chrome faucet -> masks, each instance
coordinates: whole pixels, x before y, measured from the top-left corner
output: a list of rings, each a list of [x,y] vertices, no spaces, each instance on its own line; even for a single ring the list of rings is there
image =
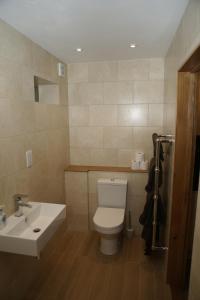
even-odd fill
[[[23,207],[27,207],[31,208],[32,206],[26,202],[22,200],[24,199],[22,198],[26,198],[29,196],[25,194],[15,194],[13,197],[15,204],[15,216],[18,217],[22,216],[23,214]]]

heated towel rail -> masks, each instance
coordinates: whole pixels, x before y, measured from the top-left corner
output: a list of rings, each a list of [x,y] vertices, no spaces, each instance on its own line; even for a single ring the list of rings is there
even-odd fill
[[[172,135],[158,135],[158,137],[156,140],[156,144],[155,163],[155,174],[154,191],[154,195],[153,197],[154,201],[153,220],[153,227],[152,246],[152,250],[166,250],[169,248],[165,247],[160,247],[156,246],[156,240],[157,220],[157,209],[158,205],[159,189],[159,184],[160,164],[160,149],[161,143],[165,143],[172,144],[174,141],[174,136]]]

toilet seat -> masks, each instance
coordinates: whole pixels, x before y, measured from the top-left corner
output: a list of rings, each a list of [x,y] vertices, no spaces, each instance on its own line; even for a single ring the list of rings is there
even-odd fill
[[[97,231],[104,234],[114,234],[118,233],[122,230],[123,226],[125,211],[125,209],[119,208],[99,207],[98,207],[93,218],[93,221],[95,225]]]

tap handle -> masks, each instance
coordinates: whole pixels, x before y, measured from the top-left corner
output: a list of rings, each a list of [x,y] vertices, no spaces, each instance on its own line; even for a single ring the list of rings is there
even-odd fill
[[[20,194],[15,194],[13,197],[15,201],[19,201],[23,199],[21,198],[26,198],[29,196],[26,194],[22,194],[18,193]]]

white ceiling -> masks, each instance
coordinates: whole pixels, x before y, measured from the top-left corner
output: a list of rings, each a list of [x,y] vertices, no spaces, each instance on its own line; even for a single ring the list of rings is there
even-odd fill
[[[128,59],[146,57],[162,57],[165,55],[189,0],[0,0],[0,17],[5,21],[27,36],[47,50],[66,62],[94,61]],[[133,50],[129,46],[129,42],[134,42],[139,46]],[[85,50],[81,53],[76,53],[76,47],[80,47]]]

